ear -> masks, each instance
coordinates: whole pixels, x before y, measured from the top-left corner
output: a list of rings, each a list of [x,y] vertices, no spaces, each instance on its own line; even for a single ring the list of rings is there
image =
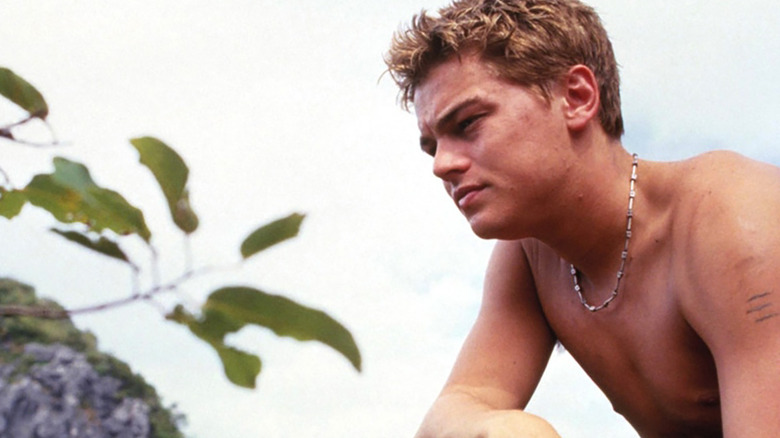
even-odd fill
[[[600,104],[600,100],[598,83],[593,73],[587,66],[581,65],[576,65],[570,69],[562,79],[561,85],[563,94],[564,106],[563,110],[569,129],[575,131],[581,131],[587,126],[589,122],[598,116]]]

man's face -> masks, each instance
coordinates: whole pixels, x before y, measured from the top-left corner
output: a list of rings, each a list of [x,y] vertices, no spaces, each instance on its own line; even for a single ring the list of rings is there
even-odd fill
[[[551,219],[546,215],[562,182],[571,160],[568,132],[560,110],[561,94],[554,89],[549,102],[528,88],[504,80],[476,56],[453,57],[432,68],[415,92],[414,104],[421,133],[420,144],[423,151],[433,156],[433,173],[443,181],[446,190],[478,236],[485,238],[514,239],[534,235],[535,229]]]

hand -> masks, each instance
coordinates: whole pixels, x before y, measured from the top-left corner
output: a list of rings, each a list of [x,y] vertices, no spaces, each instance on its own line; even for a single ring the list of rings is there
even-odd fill
[[[414,438],[560,438],[560,436],[549,423],[539,417],[520,410],[486,410],[473,415],[459,415],[445,419],[440,417],[438,422],[427,421]]]
[[[526,412],[518,410],[499,410],[483,412],[472,426],[473,431],[473,438],[560,438],[560,436],[550,424],[542,418]]]

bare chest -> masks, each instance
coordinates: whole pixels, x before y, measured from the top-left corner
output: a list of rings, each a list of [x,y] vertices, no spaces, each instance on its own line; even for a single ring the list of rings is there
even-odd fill
[[[561,343],[609,398],[615,410],[625,416],[643,436],[721,436],[721,426],[717,378],[714,362],[708,348],[680,314],[674,288],[673,276],[663,264],[658,265],[654,275],[627,275],[621,285],[618,296],[606,309],[593,313],[584,308],[573,288],[567,265],[556,258],[546,261],[538,260],[533,269],[540,301],[549,324]],[[583,292],[590,303],[599,303],[610,294],[610,290],[589,290]]]

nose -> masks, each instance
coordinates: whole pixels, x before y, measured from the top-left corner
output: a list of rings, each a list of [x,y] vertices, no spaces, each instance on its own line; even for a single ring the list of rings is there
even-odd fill
[[[437,147],[433,161],[433,171],[434,175],[441,179],[446,181],[450,179],[455,175],[465,172],[470,167],[470,158],[459,148],[440,142]]]

